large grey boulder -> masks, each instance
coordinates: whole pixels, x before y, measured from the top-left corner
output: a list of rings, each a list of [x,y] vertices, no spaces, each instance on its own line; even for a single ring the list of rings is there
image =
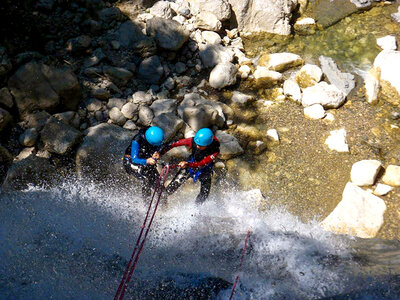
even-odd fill
[[[45,149],[50,152],[59,154],[63,155],[72,150],[73,147],[81,141],[82,133],[76,129],[64,123],[53,117],[47,121],[41,132],[41,139],[45,146]]]
[[[216,65],[212,71],[210,72],[209,81],[210,85],[215,89],[219,89],[232,85],[236,83],[236,77],[237,71],[236,66],[229,62],[223,62],[225,63],[220,63]]]
[[[144,35],[139,25],[136,24],[131,21],[125,21],[120,27],[116,32],[116,33],[111,36],[110,39],[118,40],[122,47],[127,49],[131,49],[140,56],[144,58],[154,55],[157,51],[156,43],[153,38]]]
[[[356,185],[348,182],[343,192],[342,200],[332,212],[321,224],[324,229],[340,234],[347,234],[357,236],[363,238],[371,238],[375,237],[382,225],[384,220],[383,218],[386,207],[385,202],[380,198],[371,194],[370,192],[365,191]]]
[[[157,84],[160,83],[164,73],[164,70],[161,64],[160,60],[158,56],[152,56],[147,58],[142,61],[139,67],[138,74],[139,78],[149,83]]]
[[[202,12],[210,12],[214,14],[219,21],[224,21],[228,20],[231,16],[231,8],[229,2],[226,0],[188,0],[189,4],[190,2],[190,7],[193,14],[198,14]]]
[[[330,57],[320,56],[319,60],[321,64],[321,68],[323,72],[328,79],[330,83],[345,93],[346,97],[355,86],[354,74],[348,73],[342,73],[338,68],[335,62]]]
[[[204,127],[209,127],[215,125],[218,127],[222,127],[226,120],[224,113],[223,103],[208,100],[195,93],[185,94],[184,100],[181,103],[178,108],[178,115],[190,126],[193,131],[196,131]]]
[[[154,126],[158,126],[164,130],[165,137],[165,141],[170,141],[183,126],[184,125],[184,121],[178,117],[173,113],[162,113],[157,116],[153,119],[152,124]]]
[[[231,20],[231,25],[233,28],[237,24],[238,29],[243,32],[268,32],[283,35],[289,35],[291,31],[290,20],[291,22],[292,12],[296,8],[297,0],[292,1],[292,0],[287,1],[283,0],[229,0],[233,12]]]
[[[203,44],[199,45],[199,52],[200,58],[205,68],[211,68],[220,63],[228,62],[232,62],[234,58],[234,52],[231,48],[225,47],[219,44],[213,45],[206,44]]]
[[[54,110],[58,108],[66,110],[75,110],[81,98],[81,88],[76,76],[71,70],[54,68],[54,67],[34,62],[29,62],[21,67],[13,74],[9,80],[8,85],[13,95],[20,114],[24,115],[35,110]]]
[[[177,108],[177,100],[173,99],[164,99],[160,100],[157,100],[152,103],[150,107],[154,113],[154,114],[156,117],[161,114],[170,113],[175,113],[175,112]]]
[[[240,155],[244,153],[244,151],[237,140],[234,136],[229,134],[222,131],[217,131],[215,135],[216,135],[216,137],[220,142],[221,143],[220,148],[220,153],[219,158],[227,160]]]
[[[80,177],[94,179],[98,181],[117,180],[127,180],[128,177],[123,167],[121,158],[123,157],[126,147],[128,146],[136,132],[125,129],[115,125],[103,123],[89,128],[81,146],[78,148],[75,161],[76,161],[77,172]]]
[[[156,17],[147,21],[146,26],[146,33],[154,38],[158,46],[164,49],[168,50],[175,51],[181,48],[184,43],[186,42],[189,37],[189,33],[184,26],[180,24],[176,21]]]
[[[2,186],[3,190],[17,190],[26,188],[30,185],[50,186],[56,183],[58,179],[56,167],[51,164],[46,158],[39,157],[32,154],[26,158],[15,162],[9,167],[7,174]]]

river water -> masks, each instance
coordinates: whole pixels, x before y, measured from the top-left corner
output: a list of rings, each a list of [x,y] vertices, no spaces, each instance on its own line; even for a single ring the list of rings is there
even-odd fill
[[[361,296],[352,299],[379,299],[398,299],[400,295],[400,246],[398,242],[377,240],[363,241],[322,231],[317,222],[304,223],[283,209],[271,205],[267,211],[261,212],[251,206],[252,200],[241,191],[222,192],[215,195],[203,205],[194,205],[194,194],[185,190],[171,199],[169,205],[158,212],[127,293],[126,299],[228,299],[238,266],[246,232],[250,228],[251,234],[235,299],[315,299],[343,295],[356,292]],[[0,299],[109,299],[113,297],[121,279],[144,217],[146,207],[135,191],[108,189],[104,186],[80,182],[67,182],[52,189],[32,187],[24,191],[1,194],[0,203],[1,236],[0,267]]]

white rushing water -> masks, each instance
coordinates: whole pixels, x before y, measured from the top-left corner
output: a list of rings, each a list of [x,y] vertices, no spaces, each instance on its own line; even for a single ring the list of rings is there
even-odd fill
[[[192,299],[203,299],[207,298],[228,299],[240,260],[240,256],[247,230],[252,230],[235,299],[314,299],[342,293],[347,287],[358,284],[350,271],[357,263],[352,260],[350,239],[333,235],[323,231],[316,222],[305,224],[284,210],[272,207],[264,212],[259,212],[241,192],[231,191],[211,198],[201,206],[194,203],[195,194],[180,190],[167,207],[163,207],[158,211],[127,293],[127,299],[188,299],[190,295],[197,295]],[[33,187],[23,191],[0,195],[1,242],[0,259],[0,299],[109,299],[113,297],[124,272],[145,215],[146,206],[134,191],[109,190],[103,186],[78,182],[67,183],[49,190]]]

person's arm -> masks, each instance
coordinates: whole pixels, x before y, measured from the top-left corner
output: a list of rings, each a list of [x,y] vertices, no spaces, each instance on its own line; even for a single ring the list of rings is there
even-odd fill
[[[139,146],[138,142],[134,141],[132,141],[131,146],[131,159],[134,164],[146,165],[146,159],[139,158]]]
[[[190,149],[192,142],[192,138],[187,138],[189,139],[182,139],[176,142],[170,143],[172,144],[167,145],[161,149],[160,154],[163,155],[170,150],[175,147],[182,146],[188,146]]]
[[[220,152],[216,152],[210,155],[205,157],[205,158],[198,162],[189,162],[187,166],[187,167],[192,168],[196,168],[203,167],[210,163],[214,161],[216,157],[220,154]]]

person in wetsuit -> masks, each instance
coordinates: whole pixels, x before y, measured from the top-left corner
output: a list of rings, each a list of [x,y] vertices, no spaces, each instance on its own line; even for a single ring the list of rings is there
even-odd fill
[[[149,199],[151,196],[152,189],[154,189],[158,179],[159,175],[156,167],[156,163],[160,156],[159,152],[162,147],[162,144],[164,140],[164,131],[159,127],[154,126],[149,128],[146,130],[140,130],[138,134],[134,136],[130,144],[125,151],[123,162],[124,167],[127,173],[132,175],[141,181],[142,187],[142,195],[144,199]]]
[[[203,128],[199,130],[193,138],[182,139],[163,148],[160,154],[163,155],[171,149],[175,147],[184,146],[188,146],[191,155],[188,161],[182,161],[177,165],[181,168],[175,177],[165,189],[165,193],[169,195],[176,191],[186,180],[192,177],[195,183],[198,179],[201,183],[200,192],[196,199],[196,203],[203,203],[209,196],[211,185],[211,179],[213,168],[215,158],[220,154],[220,142],[209,128]]]

